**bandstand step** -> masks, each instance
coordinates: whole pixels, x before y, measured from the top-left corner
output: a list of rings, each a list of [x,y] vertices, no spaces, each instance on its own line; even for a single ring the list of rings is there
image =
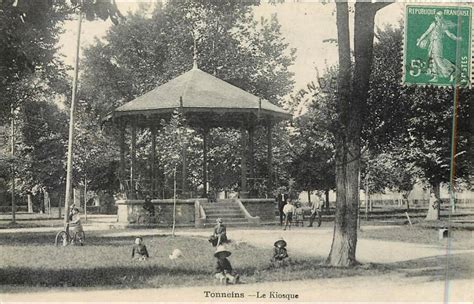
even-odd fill
[[[214,226],[216,219],[221,218],[225,225],[229,226],[249,225],[249,222],[241,208],[238,203],[234,200],[228,199],[230,200],[219,200],[218,202],[210,203],[203,203],[202,206],[206,215],[206,222],[204,225],[208,227],[210,226]]]

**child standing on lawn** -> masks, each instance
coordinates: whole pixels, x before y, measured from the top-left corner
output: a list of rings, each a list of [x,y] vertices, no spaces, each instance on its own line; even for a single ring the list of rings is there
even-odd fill
[[[221,284],[237,284],[239,281],[239,276],[233,269],[230,262],[227,258],[231,255],[231,251],[226,250],[225,246],[219,245],[214,255],[217,259],[215,278],[219,280]]]
[[[133,246],[132,253],[132,259],[136,258],[137,259],[141,261],[145,260],[150,257],[149,256],[146,246],[143,244],[143,240],[141,237],[137,237],[135,240],[135,245]]]

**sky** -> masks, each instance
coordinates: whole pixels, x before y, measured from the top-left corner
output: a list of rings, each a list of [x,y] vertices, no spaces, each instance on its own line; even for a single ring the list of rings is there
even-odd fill
[[[335,3],[324,5],[318,2],[288,2],[276,5],[263,4],[255,8],[254,12],[256,18],[269,17],[273,14],[277,14],[278,19],[282,27],[282,33],[291,48],[297,48],[295,64],[291,67],[291,71],[295,73],[295,92],[305,87],[307,83],[315,79],[316,75],[315,68],[322,72],[328,66],[337,63],[337,48],[335,44],[323,43],[325,39],[337,38],[336,26]],[[102,38],[112,25],[111,20],[104,21],[82,22],[81,48],[84,48],[94,42],[95,38]],[[64,28],[65,32],[60,39],[61,52],[66,56],[65,60],[67,64],[73,65],[76,36],[77,22],[73,20],[65,23]],[[378,12],[376,18],[376,25],[381,28],[385,24],[397,24],[403,17],[404,3],[396,3],[388,6]],[[140,2],[154,3],[154,0],[117,0],[117,5],[122,13],[138,9]]]

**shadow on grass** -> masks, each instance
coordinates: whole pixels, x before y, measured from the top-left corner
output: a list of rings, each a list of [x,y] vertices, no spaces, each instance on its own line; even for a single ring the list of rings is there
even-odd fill
[[[54,245],[55,237],[58,232],[63,230],[59,227],[55,232],[20,232],[0,234],[0,245],[15,246],[44,245]],[[135,236],[103,236],[101,231],[90,231],[92,232],[85,231],[86,235],[86,240],[85,245],[107,245],[114,246],[133,245],[135,238]],[[154,236],[144,237],[144,239],[166,237],[166,235],[152,235]],[[136,236],[140,236],[138,232]]]
[[[435,281],[448,279],[472,279],[474,276],[474,253],[466,253],[452,254],[447,257],[446,255],[423,258],[389,264],[386,265],[391,269],[402,273],[408,277],[425,277],[431,281]]]
[[[0,223],[0,229],[8,229],[29,228],[48,227],[47,225],[43,225],[35,223],[29,223],[31,222],[25,223],[18,223],[18,222],[14,224],[7,222],[5,223]],[[51,225],[48,226],[51,227]]]
[[[194,269],[175,267],[167,267],[156,265],[148,265],[144,262],[138,262],[132,266],[125,266],[92,268],[52,269],[34,269],[26,267],[7,267],[2,269],[0,276],[0,283],[11,292],[22,292],[12,287],[19,286],[23,288],[34,287],[69,287],[92,288],[158,288],[166,286],[188,286],[211,285],[215,283],[212,268],[203,269],[203,268]],[[309,279],[350,277],[357,276],[369,276],[383,273],[380,267],[373,264],[358,266],[354,268],[336,268],[323,265],[321,260],[308,259],[306,260],[294,260],[288,266],[279,268],[271,268],[266,265],[238,267],[234,268],[241,276],[245,283],[269,282],[274,281],[289,281]]]
[[[138,265],[125,267],[124,266],[83,269],[33,269],[25,267],[9,267],[2,269],[0,277],[0,285],[18,286],[27,287],[95,287],[120,286],[124,288],[134,288],[159,287],[162,285],[172,285],[175,281],[180,283],[176,285],[185,285],[192,282],[196,286],[196,282],[205,284],[211,282],[211,272],[206,273],[200,270],[185,269],[179,268],[171,268],[154,265]]]

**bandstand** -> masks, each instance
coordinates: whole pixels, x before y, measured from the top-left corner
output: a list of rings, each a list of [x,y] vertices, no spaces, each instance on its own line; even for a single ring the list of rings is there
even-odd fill
[[[189,205],[192,210],[185,212],[189,218],[184,222],[190,222],[194,212],[194,223],[198,222],[197,218],[202,216],[202,204],[207,203],[208,189],[208,151],[209,131],[213,128],[222,127],[240,130],[241,160],[241,172],[239,198],[243,199],[249,197],[248,180],[255,180],[255,147],[254,138],[256,128],[265,128],[267,152],[266,158],[267,166],[267,189],[272,189],[272,129],[275,124],[292,118],[288,112],[264,99],[258,97],[199,69],[195,63],[192,69],[162,85],[115,109],[111,116],[111,121],[120,129],[120,161],[119,178],[121,182],[121,187],[125,195],[117,201],[119,208],[119,221],[125,221],[124,216],[130,223],[130,214],[134,212],[130,206],[135,204],[137,209],[143,204],[143,198],[135,187],[137,176],[135,165],[136,161],[136,152],[137,130],[146,128],[150,130],[151,138],[150,153],[150,189],[146,189],[146,193],[155,194],[157,185],[155,181],[157,168],[156,149],[156,136],[160,129],[162,120],[168,120],[177,109],[184,115],[187,127],[196,130],[202,137],[202,190],[201,199],[186,197],[186,182],[187,166],[184,160],[181,172],[182,178],[182,194],[178,203],[184,206]],[[129,169],[126,171],[125,149],[126,151],[125,132],[128,127],[131,133]],[[153,204],[169,204],[171,200],[159,199],[154,195]],[[120,205],[128,206],[121,210]]]

